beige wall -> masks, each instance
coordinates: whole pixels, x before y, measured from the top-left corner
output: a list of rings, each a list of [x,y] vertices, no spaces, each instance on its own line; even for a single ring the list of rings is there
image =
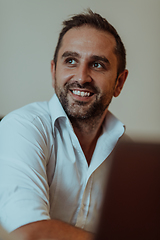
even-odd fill
[[[62,21],[71,14],[78,13],[88,7],[98,12],[108,19],[116,28],[120,34],[124,42],[127,49],[127,67],[129,70],[129,76],[121,95],[112,102],[110,109],[116,116],[126,124],[128,133],[134,138],[141,138],[149,140],[156,140],[160,141],[160,97],[159,93],[160,89],[159,69],[160,57],[160,46],[159,48],[160,36],[159,26],[160,20],[160,1],[158,0],[61,0],[0,0],[0,115],[5,115],[13,110],[31,102],[49,100],[53,94],[53,90],[51,85],[50,64],[60,29]]]

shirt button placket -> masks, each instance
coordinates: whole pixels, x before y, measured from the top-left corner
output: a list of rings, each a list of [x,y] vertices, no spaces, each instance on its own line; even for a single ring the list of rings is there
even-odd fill
[[[84,228],[85,226],[86,221],[89,211],[90,206],[91,194],[92,182],[92,178],[90,178],[87,183],[85,188],[84,191],[81,204],[80,210],[78,215],[77,220],[76,226],[79,227]]]

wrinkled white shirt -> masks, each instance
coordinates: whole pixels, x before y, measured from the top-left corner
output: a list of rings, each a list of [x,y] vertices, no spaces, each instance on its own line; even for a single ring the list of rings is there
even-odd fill
[[[55,94],[49,102],[41,102],[33,103],[12,112],[3,119],[0,124],[0,222],[7,231],[11,231],[25,224],[39,220],[50,219],[58,219],[92,232],[96,232],[96,226],[109,170],[111,160],[112,152],[118,140],[124,134],[124,125],[108,111],[103,127],[103,134],[99,137],[90,165],[88,166],[86,159],[71,124]]]

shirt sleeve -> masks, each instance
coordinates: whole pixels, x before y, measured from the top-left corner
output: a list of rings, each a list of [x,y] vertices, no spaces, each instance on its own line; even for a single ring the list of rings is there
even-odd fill
[[[10,232],[19,227],[28,223],[46,219],[50,219],[49,210],[49,188],[47,179],[46,168],[49,155],[47,132],[43,122],[41,118],[24,116],[24,114],[18,114],[12,113],[5,117],[0,124],[0,222],[5,229]]]

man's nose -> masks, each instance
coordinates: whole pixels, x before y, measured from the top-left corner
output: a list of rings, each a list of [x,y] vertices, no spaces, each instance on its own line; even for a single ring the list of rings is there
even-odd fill
[[[90,82],[92,81],[91,74],[89,67],[87,64],[82,64],[78,67],[76,77],[76,81],[77,81],[82,84],[84,84],[86,82]]]

